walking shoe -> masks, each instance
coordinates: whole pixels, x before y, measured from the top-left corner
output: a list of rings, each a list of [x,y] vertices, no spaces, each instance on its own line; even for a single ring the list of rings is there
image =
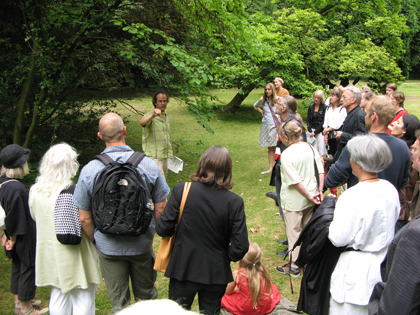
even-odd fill
[[[288,240],[278,240],[278,243],[281,243],[283,245],[288,246]]]
[[[289,251],[287,250],[289,249],[286,249],[282,251],[277,253],[277,255],[283,256],[287,256]]]
[[[19,314],[24,315],[38,315],[47,314],[49,310],[49,308],[42,308],[38,306],[31,305],[30,309],[25,312],[22,311],[22,308],[19,313]]]
[[[281,266],[277,266],[276,269],[279,273],[287,275],[289,275],[296,278],[300,276],[300,268],[292,266],[293,267],[290,267],[290,263],[288,263],[284,265],[280,267]]]
[[[21,303],[20,301],[17,303],[15,303],[15,312],[14,310],[15,315],[19,315],[19,313],[21,309]],[[42,300],[32,300],[31,303],[32,306],[40,307],[42,302],[40,301]]]

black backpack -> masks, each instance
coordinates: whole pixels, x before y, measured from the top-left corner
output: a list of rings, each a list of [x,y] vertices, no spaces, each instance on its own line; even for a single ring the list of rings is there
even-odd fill
[[[143,179],[136,168],[145,155],[139,152],[134,152],[126,162],[122,164],[113,160],[105,153],[96,156],[94,157],[106,165],[105,169],[100,173],[93,188],[92,203],[92,214],[95,227],[101,232],[105,234],[136,236],[146,233],[154,213],[147,204],[148,200]]]

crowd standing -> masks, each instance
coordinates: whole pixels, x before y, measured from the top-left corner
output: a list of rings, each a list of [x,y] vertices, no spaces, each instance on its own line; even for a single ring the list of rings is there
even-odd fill
[[[262,250],[257,244],[248,240],[244,200],[232,192],[232,163],[228,150],[220,146],[212,146],[199,158],[197,170],[190,177],[192,184],[187,192],[184,182],[175,186],[168,201],[167,160],[173,157],[169,121],[166,111],[170,95],[159,90],[152,97],[153,111],[146,112],[139,122],[143,129],[143,154],[134,152],[125,142],[127,130],[119,114],[109,113],[100,118],[98,136],[105,144],[105,150],[82,169],[77,184],[71,181],[79,169],[76,150],[66,144],[53,145],[43,156],[36,182],[30,190],[22,179],[27,173],[30,150],[14,144],[1,149],[0,202],[5,214],[1,243],[12,262],[10,291],[14,296],[14,314],[95,314],[95,294],[103,276],[114,313],[130,314],[151,308],[183,313],[183,311],[164,299],[156,304],[143,302],[130,307],[130,279],[134,300],[141,301],[157,299],[155,257],[152,245],[155,233],[163,237],[176,237],[165,275],[169,280],[168,297],[189,311],[197,293],[201,314],[273,314],[287,302],[270,278],[268,270],[262,263]],[[326,101],[323,90],[315,91],[307,113],[307,131],[297,110],[297,102],[283,86],[284,80],[277,76],[272,83],[266,84],[264,94],[253,106],[263,116],[259,144],[268,148],[269,168],[261,174],[271,174],[270,186],[276,186],[276,193],[266,193],[275,200],[286,228],[287,239],[280,242],[289,248],[277,254],[289,257],[289,263],[275,267],[282,274],[298,278],[313,262],[301,266],[302,257],[314,257],[321,246],[327,255],[329,246],[340,249],[337,258],[329,267],[329,272],[316,275],[314,283],[321,280],[329,298],[329,307],[323,307],[321,314],[417,314],[420,309],[419,219],[420,210],[420,121],[404,109],[404,95],[393,82],[387,85],[386,96],[376,95],[369,87],[335,86]],[[312,247],[299,237],[320,215],[313,216],[318,207],[324,207],[324,190],[341,186],[341,194],[330,210],[331,217],[323,228],[326,243]],[[49,308],[41,308],[42,302],[34,299],[36,286],[51,286]],[[105,190],[107,213],[102,212],[103,203],[96,201]],[[132,209],[133,201],[138,212],[123,213],[121,208]],[[230,266],[231,261],[239,262],[239,268],[232,273]],[[323,165],[333,162],[326,177]],[[305,285],[305,294],[311,295],[310,288]],[[299,244],[306,249],[301,254]],[[115,201],[120,206],[112,208]]]

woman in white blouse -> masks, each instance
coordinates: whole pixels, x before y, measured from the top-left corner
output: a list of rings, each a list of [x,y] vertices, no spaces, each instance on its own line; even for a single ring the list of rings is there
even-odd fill
[[[346,109],[341,106],[340,101],[341,97],[341,93],[338,89],[334,89],[330,91],[329,98],[329,104],[326,110],[323,127],[324,128],[323,133],[325,138],[325,142],[329,147],[328,153],[334,156],[336,152],[337,148],[338,141],[335,137],[336,131],[340,129],[343,124],[346,117],[347,113]]]
[[[381,281],[380,266],[386,255],[388,247],[394,236],[394,228],[398,218],[400,209],[398,192],[392,184],[385,180],[378,179],[378,173],[387,167],[392,162],[392,154],[388,146],[384,141],[373,134],[357,136],[350,140],[347,145],[351,156],[350,161],[353,173],[359,178],[359,183],[346,191],[340,196],[337,202],[334,214],[334,218],[329,228],[329,240],[337,247],[347,246],[347,250],[342,253],[332,274],[330,290],[331,295],[330,302],[330,314],[368,314],[368,303],[373,289],[376,283]]]

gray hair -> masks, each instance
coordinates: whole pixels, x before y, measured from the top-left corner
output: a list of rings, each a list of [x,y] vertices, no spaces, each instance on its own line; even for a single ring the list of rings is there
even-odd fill
[[[364,92],[363,91],[362,96],[364,99],[369,101],[370,100],[375,96],[376,96],[376,93],[373,91],[369,90],[369,91]]]
[[[356,87],[352,85],[348,85],[344,90],[344,91],[348,90],[352,92],[351,93],[350,97],[355,98],[356,98],[356,101],[357,105],[360,105],[362,94],[359,88]]]
[[[378,173],[382,171],[390,165],[393,159],[391,151],[387,143],[375,135],[371,133],[357,136],[350,140],[347,144],[348,149],[352,158],[353,162],[361,166],[364,171],[374,173]]]
[[[36,186],[39,191],[53,192],[54,191],[69,187],[72,183],[71,179],[75,176],[79,168],[79,164],[77,160],[78,154],[74,148],[65,143],[61,143],[53,146],[46,152],[42,158],[39,169],[39,175],[36,180]]]

